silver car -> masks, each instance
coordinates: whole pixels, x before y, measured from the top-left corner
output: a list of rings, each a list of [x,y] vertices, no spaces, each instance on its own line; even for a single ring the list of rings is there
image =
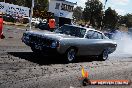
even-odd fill
[[[101,60],[105,60],[107,59],[109,54],[114,52],[115,51],[117,46],[116,42],[113,41],[107,37],[101,32],[92,28],[88,28],[76,26],[70,25],[65,25],[57,29],[53,32],[45,31],[26,31],[23,35],[22,40],[26,45],[30,46],[33,52],[38,52],[36,53],[43,52],[47,52],[51,54],[55,54],[56,53],[60,55],[64,55],[66,60],[69,62],[73,62],[76,58],[78,56],[87,56],[91,55],[98,56],[98,59]]]

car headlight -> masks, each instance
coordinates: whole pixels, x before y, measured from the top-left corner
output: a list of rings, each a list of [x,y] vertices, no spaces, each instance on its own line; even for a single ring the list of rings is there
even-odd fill
[[[57,41],[52,41],[51,46],[51,48],[55,48],[59,46],[59,42]]]

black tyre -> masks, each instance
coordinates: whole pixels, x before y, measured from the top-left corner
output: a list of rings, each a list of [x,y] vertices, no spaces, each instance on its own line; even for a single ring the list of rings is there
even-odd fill
[[[108,53],[109,55],[108,50],[109,49],[105,49],[99,57],[99,60],[104,61],[108,59]]]
[[[76,57],[77,50],[73,48],[69,48],[71,49],[68,49],[66,53],[65,58],[67,62],[71,62],[75,61]]]

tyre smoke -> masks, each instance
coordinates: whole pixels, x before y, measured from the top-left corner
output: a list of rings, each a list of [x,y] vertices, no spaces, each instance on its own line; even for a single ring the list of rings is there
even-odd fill
[[[117,42],[117,47],[116,51],[111,55],[117,56],[120,57],[118,56],[125,57],[132,57],[132,36],[129,36],[131,35],[126,32],[123,32],[119,31],[117,32],[113,35],[113,40]]]

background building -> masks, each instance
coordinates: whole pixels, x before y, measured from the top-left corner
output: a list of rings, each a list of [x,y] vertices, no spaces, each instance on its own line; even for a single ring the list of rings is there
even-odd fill
[[[48,12],[49,12],[53,13],[56,21],[56,24],[60,24],[58,25],[61,26],[65,24],[71,24],[71,21],[73,18],[72,14],[73,16],[74,5],[78,4],[76,3],[71,2],[64,0],[49,0],[49,5]]]

